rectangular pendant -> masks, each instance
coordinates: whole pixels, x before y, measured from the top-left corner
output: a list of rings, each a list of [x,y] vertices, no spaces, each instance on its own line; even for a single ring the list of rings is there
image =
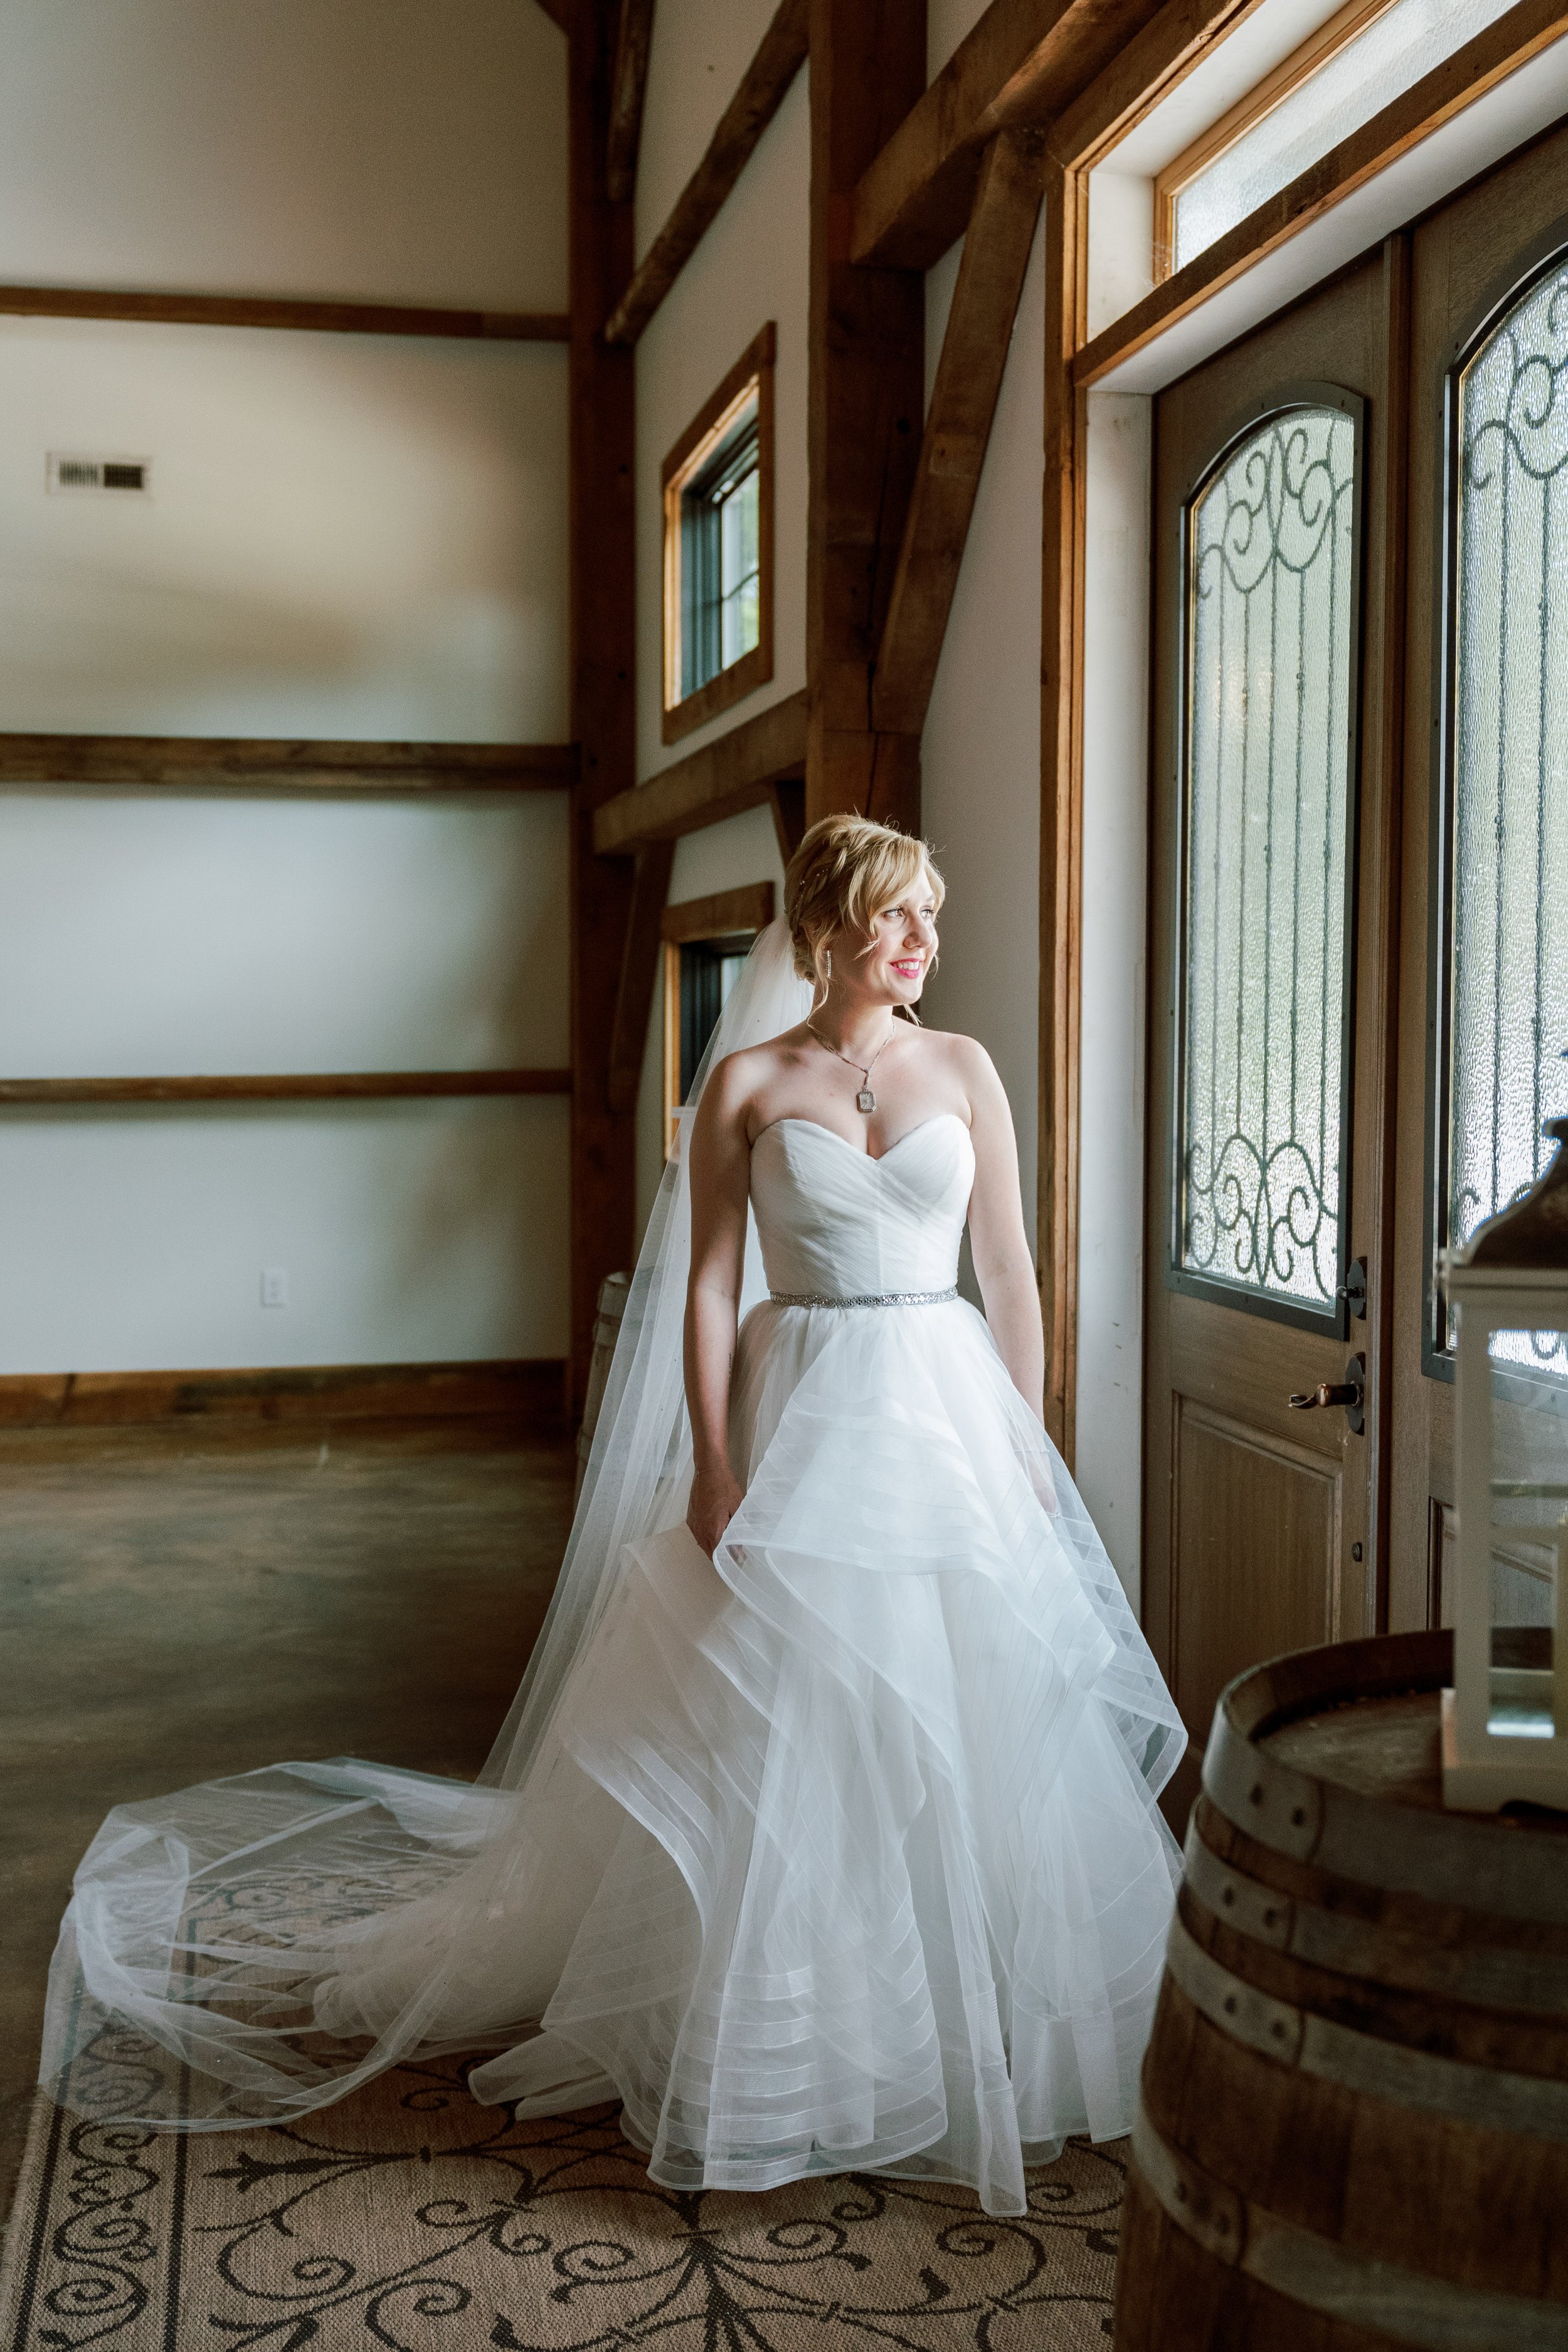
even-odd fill
[[[868,1114],[875,1110],[876,1105],[876,1096],[868,1085],[857,1091],[857,1108],[863,1113]]]

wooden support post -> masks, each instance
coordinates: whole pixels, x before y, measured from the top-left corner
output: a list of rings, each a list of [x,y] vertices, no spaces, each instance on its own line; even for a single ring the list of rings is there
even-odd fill
[[[1046,1423],[1070,1467],[1073,1454],[1077,1335],[1079,1024],[1081,965],[1082,630],[1084,573],[1086,400],[1072,381],[1072,360],[1085,332],[1089,174],[1052,165],[1046,174],[1045,481],[1043,556],[1040,1064],[1038,1151],[1038,1268],[1047,1351]]]
[[[808,730],[805,804],[808,823],[834,811],[853,810],[917,829],[920,811],[918,737],[876,733],[871,716],[872,676],[919,454],[924,403],[924,279],[920,270],[855,267],[848,253],[853,196],[859,177],[924,92],[926,44],[924,0],[810,0],[811,141],[807,614]]]
[[[799,776],[778,779],[770,788],[770,803],[781,862],[787,867],[804,835],[805,827],[804,779]]]
[[[962,560],[1040,205],[1043,133],[1003,131],[993,140],[983,165],[922,437],[917,475],[877,661],[871,715],[878,729],[919,737],[923,726]]]
[[[571,1365],[574,1405],[584,1394],[598,1289],[605,1275],[630,1263],[635,1232],[635,1122],[631,1109],[611,1106],[609,1086],[616,999],[634,887],[630,860],[595,856],[593,833],[595,809],[634,782],[634,371],[631,352],[606,347],[601,330],[632,263],[630,205],[611,202],[605,182],[613,60],[618,25],[617,0],[577,0],[569,46],[571,366],[570,437],[572,733],[580,749],[579,778],[574,794],[571,856],[572,1063],[574,1074],[571,1144]]]
[[[662,937],[661,929],[674,855],[673,840],[652,843],[637,856],[631,912],[626,930],[615,1014],[607,1093],[611,1111],[635,1113]]]

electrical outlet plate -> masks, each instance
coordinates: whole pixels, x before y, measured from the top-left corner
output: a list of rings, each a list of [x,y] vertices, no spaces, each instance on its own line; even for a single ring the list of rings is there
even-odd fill
[[[260,1302],[263,1307],[282,1307],[287,1306],[289,1297],[289,1286],[287,1271],[281,1268],[273,1267],[263,1269],[260,1279]]]

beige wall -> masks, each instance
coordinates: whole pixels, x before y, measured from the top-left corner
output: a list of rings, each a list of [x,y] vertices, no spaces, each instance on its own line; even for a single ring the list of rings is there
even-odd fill
[[[561,740],[567,731],[564,349],[83,322],[0,321],[0,727],[28,730]],[[531,0],[460,0],[437,13],[406,0],[249,0],[244,8],[22,0],[0,24],[0,278],[561,310],[565,304],[565,42]],[[21,787],[0,793],[0,1067],[11,1076],[557,1065],[565,1060],[564,797],[425,802],[87,794]],[[0,1116],[0,1371],[99,1370],[560,1354],[566,1345],[566,1106],[548,1099]],[[152,458],[151,498],[46,496],[48,451]],[[289,1274],[288,1307],[260,1307],[265,1267]]]

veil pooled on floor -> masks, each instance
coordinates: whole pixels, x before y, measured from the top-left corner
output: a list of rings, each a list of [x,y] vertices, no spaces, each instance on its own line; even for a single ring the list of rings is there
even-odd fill
[[[549,1730],[622,1567],[626,1546],[680,1522],[688,1502],[692,1451],[683,1389],[682,1332],[690,1251],[689,1127],[710,1071],[722,1057],[790,1029],[811,1009],[811,986],[795,973],[787,926],[777,919],[760,934],[738,975],[694,1078],[644,1237],[555,1592],[515,1701],[475,1785],[353,1759],[286,1763],[114,1809],[81,1863],[51,1968],[40,2078],[62,2103],[95,2116],[171,2128],[207,2129],[279,2120],[326,2104],[409,2053],[492,2043],[539,2009],[489,2020],[473,1951],[498,1909],[531,1885],[539,1915],[534,1972],[542,1984],[570,1929],[574,1894],[609,1828],[563,1789]],[[765,1288],[753,1226],[749,1225],[742,1313]],[[374,2024],[351,1992],[357,1970],[377,1990]],[[542,1985],[519,1983],[516,1999],[533,2003]]]

